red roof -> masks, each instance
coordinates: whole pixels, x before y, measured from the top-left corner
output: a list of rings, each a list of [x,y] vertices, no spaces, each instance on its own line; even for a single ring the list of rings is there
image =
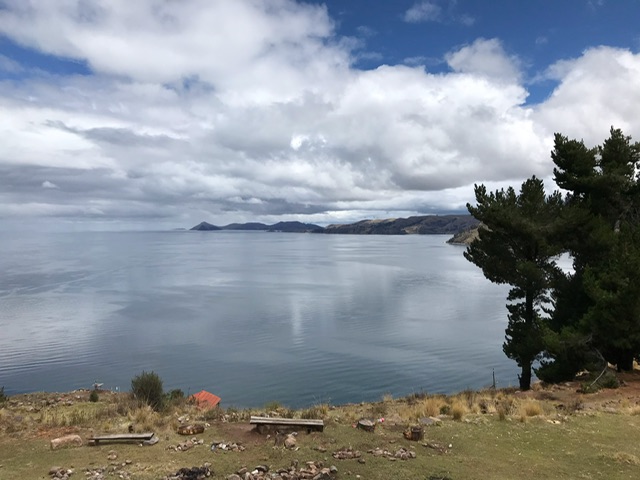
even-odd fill
[[[208,408],[212,408],[218,405],[221,400],[221,398],[209,392],[203,390],[193,395],[192,394],[190,398],[194,399],[197,404],[202,407]]]

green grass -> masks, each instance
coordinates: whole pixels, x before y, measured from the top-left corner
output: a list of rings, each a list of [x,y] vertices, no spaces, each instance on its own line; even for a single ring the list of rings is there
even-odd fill
[[[117,462],[132,461],[125,469],[136,479],[158,479],[183,467],[199,466],[210,461],[216,479],[222,479],[244,466],[252,468],[259,464],[267,464],[273,469],[289,466],[293,462],[322,461],[326,466],[337,465],[339,478],[388,479],[411,480],[447,476],[453,480],[538,478],[551,479],[626,479],[637,478],[640,459],[640,416],[631,414],[636,410],[614,414],[600,413],[575,413],[558,423],[551,423],[544,414],[549,408],[541,408],[542,415],[524,416],[515,411],[501,420],[499,413],[487,414],[466,413],[461,421],[446,419],[438,426],[426,427],[424,441],[411,442],[403,438],[402,432],[412,420],[379,423],[374,434],[353,428],[351,422],[379,406],[370,404],[322,409],[327,419],[324,433],[298,434],[298,452],[275,448],[273,440],[250,432],[247,424],[215,422],[200,435],[205,444],[184,452],[169,451],[166,446],[184,441],[173,429],[178,411],[170,412],[155,425],[161,441],[151,448],[123,444],[73,448],[50,451],[49,439],[74,430],[84,438],[90,435],[92,426],[101,432],[124,430],[130,418],[152,422],[150,415],[133,410],[119,416],[115,404],[79,402],[72,406],[47,407],[45,418],[78,420],[78,424],[69,426],[67,421],[37,422],[38,417],[44,410],[29,415],[23,410],[0,409],[0,478],[47,478],[47,471],[54,465],[76,469],[76,478],[84,478],[83,469],[108,465],[107,454],[112,449],[118,453]],[[417,459],[391,461],[382,457],[375,457],[365,452],[376,447],[392,451],[402,447],[414,449]],[[213,440],[230,442],[241,441],[248,447],[244,452],[211,452],[209,446]],[[365,464],[355,460],[335,460],[331,455],[333,451],[348,447],[362,451]],[[390,416],[406,410],[407,403],[389,400],[384,402]],[[443,454],[422,445],[427,442],[453,447]],[[190,418],[197,418],[198,411],[188,410]],[[113,417],[104,419],[104,412],[109,412]],[[465,403],[470,411],[476,407]]]

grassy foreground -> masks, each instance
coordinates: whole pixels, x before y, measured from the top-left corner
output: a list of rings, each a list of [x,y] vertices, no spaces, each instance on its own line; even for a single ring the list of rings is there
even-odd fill
[[[590,394],[577,393],[577,383],[537,388],[525,394],[510,390],[463,392],[455,396],[419,395],[402,399],[385,398],[376,403],[339,406],[317,405],[307,410],[293,411],[273,404],[254,410],[217,409],[204,412],[186,403],[174,405],[161,414],[135,404],[124,394],[101,392],[99,402],[88,402],[89,392],[73,392],[65,394],[33,394],[11,397],[0,406],[0,479],[50,479],[48,472],[54,466],[74,469],[72,478],[85,479],[85,470],[106,467],[113,475],[106,478],[161,479],[183,467],[201,466],[208,461],[214,473],[212,478],[223,479],[244,466],[251,470],[258,465],[268,465],[272,471],[299,462],[315,461],[338,468],[338,478],[386,479],[597,479],[640,479],[640,379],[637,373],[627,376],[622,387]],[[247,418],[252,414],[275,414],[285,416],[324,418],[326,427],[324,433],[298,434],[296,450],[274,445],[274,440],[251,430]],[[125,433],[131,424],[136,432],[153,431],[161,438],[158,444],[146,447],[130,444],[86,446],[86,438],[95,433]],[[180,419],[190,423],[207,423],[205,432],[194,437],[204,442],[185,451],[171,449],[187,439],[175,433]],[[416,442],[404,439],[402,432],[425,417],[439,417],[442,421],[424,427],[424,439]],[[50,450],[50,439],[75,432],[85,440],[85,446]],[[393,461],[384,456],[375,456],[367,451],[377,448],[394,452],[402,447],[414,451],[417,458]],[[370,433],[354,428],[353,424],[362,418],[377,419],[376,432]],[[333,452],[349,448],[362,452],[360,459],[340,460],[332,457]],[[244,451],[210,450],[213,441],[243,444]]]

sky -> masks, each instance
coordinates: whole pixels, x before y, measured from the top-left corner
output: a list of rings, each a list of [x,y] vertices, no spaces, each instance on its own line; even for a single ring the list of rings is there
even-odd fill
[[[0,0],[0,228],[11,229],[30,225],[59,229],[160,229],[190,227],[204,220],[221,226],[232,222],[297,220],[321,225],[423,214],[466,213],[466,202],[474,202],[473,185],[482,183],[491,189],[516,186],[533,174],[544,179],[548,190],[553,190],[551,152],[555,131],[592,146],[602,143],[613,125],[640,141],[640,0],[327,0]]]

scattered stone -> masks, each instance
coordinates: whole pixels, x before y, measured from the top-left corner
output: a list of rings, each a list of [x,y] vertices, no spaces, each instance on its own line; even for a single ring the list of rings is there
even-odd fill
[[[361,452],[357,450],[353,450],[352,448],[346,448],[348,449],[343,449],[335,452],[331,455],[335,458],[341,460],[359,458],[361,457]]]
[[[52,479],[68,480],[74,472],[74,470],[60,467],[52,467],[48,473]]]
[[[402,460],[415,459],[416,455],[415,451],[401,448],[394,452],[384,449],[379,448],[372,449],[367,452],[377,457],[385,457],[393,461],[398,460]]]
[[[323,463],[319,461],[313,462],[314,461],[306,462],[298,469],[299,461],[293,460],[290,467],[281,468],[276,470],[269,470],[266,465],[259,465],[252,472],[244,471],[244,468],[235,473],[225,477],[226,480],[335,480],[338,474],[338,470],[336,466],[324,467]]]
[[[445,454],[449,452],[449,448],[452,448],[450,444],[448,449],[446,446],[445,446],[435,442],[428,442],[421,444],[426,447],[437,451],[438,453]]]
[[[53,451],[59,448],[70,446],[74,447],[77,446],[82,446],[83,442],[80,436],[75,434],[71,434],[73,435],[68,435],[50,440],[50,446]]]
[[[204,432],[204,425],[200,424],[196,424],[198,425],[182,425],[178,427],[177,432],[178,434],[183,435],[192,435],[199,434]]]
[[[212,452],[218,450],[227,451],[245,451],[246,447],[239,442],[228,443],[221,441],[213,441],[210,448]],[[201,440],[197,442],[201,445]]]
[[[111,461],[113,461],[117,459],[117,452],[113,451],[115,450],[110,450],[108,453],[107,459]]]
[[[183,468],[179,469],[174,475],[165,476],[163,480],[202,480],[211,476],[212,472],[209,466],[206,465],[201,467]]]

